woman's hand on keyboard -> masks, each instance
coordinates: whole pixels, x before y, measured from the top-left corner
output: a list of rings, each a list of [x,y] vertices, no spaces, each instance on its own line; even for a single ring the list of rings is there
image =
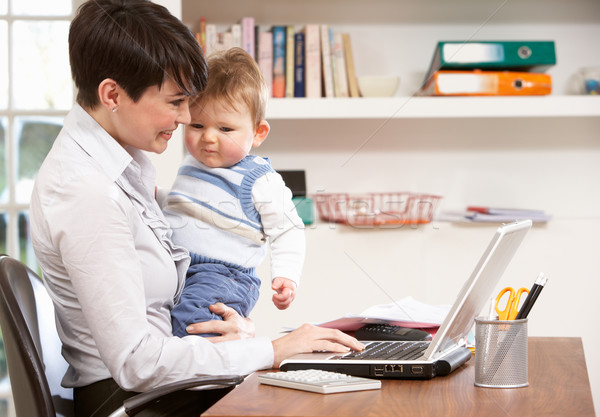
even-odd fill
[[[364,349],[364,345],[352,337],[336,329],[331,329],[315,326],[309,324],[305,324],[288,334],[273,341],[274,357],[273,367],[277,369],[282,361],[296,354],[303,353],[308,353],[316,351],[327,351],[337,353],[345,353],[351,350],[355,350],[360,351]]]

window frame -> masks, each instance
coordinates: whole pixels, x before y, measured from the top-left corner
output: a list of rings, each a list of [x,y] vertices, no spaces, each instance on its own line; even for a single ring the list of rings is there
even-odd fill
[[[5,128],[5,160],[6,180],[6,185],[8,193],[8,200],[0,203],[0,215],[7,217],[6,254],[19,259],[21,258],[19,230],[19,217],[21,213],[29,213],[29,202],[18,202],[16,192],[18,177],[17,169],[18,159],[18,140],[15,136],[16,121],[20,117],[57,117],[63,119],[68,113],[70,109],[60,110],[22,110],[14,108],[14,73],[13,63],[15,59],[13,44],[13,28],[16,21],[40,22],[57,21],[70,23],[77,9],[85,0],[72,0],[72,9],[70,14],[49,16],[45,15],[18,15],[13,12],[13,5],[17,0],[8,0],[8,9],[6,14],[0,14],[0,20],[7,22],[7,43],[6,47],[7,55],[8,86],[7,90],[8,96],[7,109],[0,108],[0,118],[5,118],[7,122]],[[72,102],[75,101],[76,92],[73,86],[73,93]]]

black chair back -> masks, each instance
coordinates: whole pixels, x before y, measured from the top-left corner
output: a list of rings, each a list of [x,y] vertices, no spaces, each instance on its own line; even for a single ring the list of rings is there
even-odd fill
[[[20,416],[56,417],[56,413],[52,398],[52,394],[45,375],[37,316],[36,301],[31,279],[39,279],[36,274],[19,261],[3,255],[0,259],[0,325],[2,332],[16,413]]]

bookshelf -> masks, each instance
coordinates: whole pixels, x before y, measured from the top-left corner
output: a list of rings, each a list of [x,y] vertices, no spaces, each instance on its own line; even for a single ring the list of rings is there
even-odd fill
[[[351,33],[357,75],[399,75],[401,79],[399,91],[394,98],[322,101],[299,99],[284,99],[270,100],[268,119],[328,119],[350,118],[383,119],[426,118],[533,117],[599,117],[600,112],[599,98],[569,96],[571,78],[580,66],[600,65],[600,58],[591,55],[586,62],[585,48],[596,49],[593,40],[599,37],[600,3],[593,0],[576,0],[566,14],[560,1],[524,0],[517,4],[496,0],[450,2],[434,0],[425,4],[409,1],[377,0],[366,5],[362,0],[328,0],[324,1],[262,0],[258,1],[228,0],[221,2],[212,2],[205,0],[181,0],[182,20],[191,27],[195,27],[200,16],[225,28],[245,16],[253,16],[262,31],[275,24],[293,24],[298,28],[307,23],[328,24],[335,30]],[[553,77],[554,91],[550,97],[498,98],[414,98],[413,94],[419,87],[430,60],[435,42],[440,39],[554,39],[557,44],[558,65],[548,71]],[[589,45],[580,43],[584,39]]]

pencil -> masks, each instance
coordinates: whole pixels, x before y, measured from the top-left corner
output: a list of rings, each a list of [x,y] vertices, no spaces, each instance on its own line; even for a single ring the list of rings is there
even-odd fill
[[[542,271],[538,276],[527,297],[525,300],[521,309],[516,317],[516,320],[523,319],[527,317],[538,297],[540,293],[544,287],[548,279]]]

